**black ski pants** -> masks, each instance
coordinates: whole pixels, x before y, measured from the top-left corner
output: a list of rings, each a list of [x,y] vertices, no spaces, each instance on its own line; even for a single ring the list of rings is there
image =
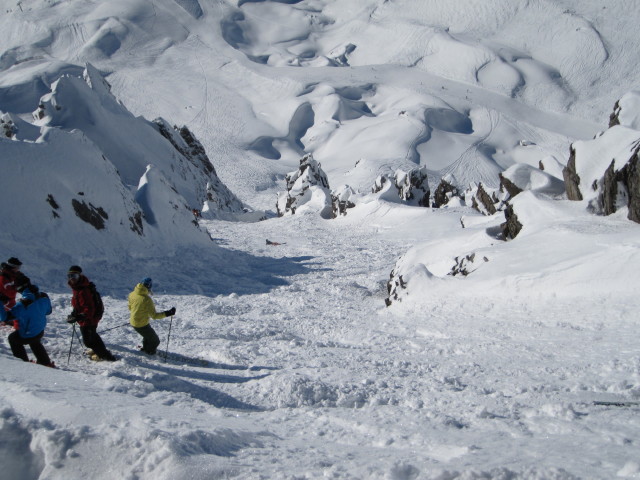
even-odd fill
[[[156,354],[158,347],[160,343],[158,336],[154,330],[150,325],[147,325],[143,327],[134,327],[137,333],[139,333],[143,338],[142,351],[152,355]]]
[[[109,359],[113,356],[107,349],[100,336],[97,332],[97,326],[86,325],[80,327],[80,330],[84,344],[88,348],[92,350],[97,355],[102,359]]]
[[[36,358],[38,364],[45,365],[50,365],[51,361],[44,346],[42,345],[41,340],[44,335],[44,330],[39,334],[33,337],[25,338],[21,337],[17,330],[9,334],[8,338],[11,349],[14,356],[28,363],[29,359],[24,345],[29,345]]]

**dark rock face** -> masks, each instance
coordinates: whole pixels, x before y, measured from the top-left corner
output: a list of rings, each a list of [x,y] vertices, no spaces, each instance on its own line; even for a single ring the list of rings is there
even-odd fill
[[[523,226],[519,221],[517,216],[515,213],[512,205],[508,205],[504,213],[505,215],[506,222],[501,225],[503,235],[505,239],[514,239],[518,235],[521,230]]]
[[[629,195],[629,201],[628,205],[629,209],[629,213],[628,218],[636,223],[640,223],[640,169],[639,152],[636,150],[632,159],[625,167],[625,172],[624,174]]]
[[[572,145],[570,152],[570,156],[567,165],[563,170],[563,175],[567,196],[569,200],[580,201],[584,199],[580,190],[580,178],[576,170],[576,152]]]
[[[609,120],[609,128],[614,127],[612,126],[620,125],[620,122],[619,115],[621,111],[620,101],[616,101],[613,111],[610,115]]]
[[[390,306],[394,300],[399,300],[399,293],[400,289],[407,289],[407,284],[403,279],[402,275],[396,275],[395,269],[391,272],[389,280],[387,283],[387,288],[388,296],[385,300],[386,306]]]
[[[472,207],[481,213],[489,215],[496,214],[497,210],[494,204],[496,202],[492,198],[485,190],[481,183],[478,186],[477,193],[473,196],[472,201]]]
[[[508,193],[510,198],[514,197],[523,191],[522,189],[515,185],[512,181],[507,178],[501,173],[499,174],[500,182],[500,188]]]
[[[435,208],[439,208],[449,203],[450,199],[454,196],[459,196],[459,192],[457,188],[453,185],[443,178],[434,193],[433,201],[433,205]]]
[[[88,205],[83,201],[81,202],[73,198],[72,204],[77,216],[82,220],[88,223],[98,230],[105,229],[105,222],[108,218],[108,214],[100,207],[97,208],[90,203]]]
[[[379,192],[383,189],[385,184],[389,181],[388,177],[384,175],[378,176],[372,188],[372,193],[375,193],[374,194]]]
[[[608,215],[614,213],[622,206],[628,206],[629,209],[628,218],[636,223],[640,223],[640,172],[639,161],[640,143],[639,143],[629,160],[621,170],[614,170],[614,162],[612,162],[605,172],[602,184],[602,193],[600,197],[600,201],[604,215]]]

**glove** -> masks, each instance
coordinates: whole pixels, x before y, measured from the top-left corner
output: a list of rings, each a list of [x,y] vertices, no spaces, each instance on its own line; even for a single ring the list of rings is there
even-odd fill
[[[84,314],[80,314],[72,313],[67,317],[67,323],[72,324],[77,322],[86,320],[86,318]]]
[[[176,310],[175,307],[172,307],[171,309],[164,311],[165,316],[167,317],[175,315]]]

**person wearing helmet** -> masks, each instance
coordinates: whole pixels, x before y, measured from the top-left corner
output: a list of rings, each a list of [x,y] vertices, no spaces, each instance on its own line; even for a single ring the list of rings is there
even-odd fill
[[[155,305],[151,297],[153,284],[152,279],[147,277],[138,283],[128,297],[128,306],[130,313],[130,324],[143,338],[143,344],[141,350],[146,353],[152,355],[156,354],[160,341],[157,334],[150,324],[150,319],[160,319],[175,315],[175,307],[165,311],[157,312]]]

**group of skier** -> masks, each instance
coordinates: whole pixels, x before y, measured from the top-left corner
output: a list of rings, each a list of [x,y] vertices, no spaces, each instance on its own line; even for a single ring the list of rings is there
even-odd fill
[[[52,314],[52,306],[48,295],[40,290],[37,285],[32,284],[29,278],[21,272],[22,262],[14,256],[0,265],[0,321],[6,325],[13,325],[14,329],[8,338],[13,355],[26,362],[30,361],[24,345],[29,345],[36,359],[36,363],[51,367],[55,367],[41,341],[44,335],[48,315]],[[113,361],[118,360],[106,347],[97,330],[103,311],[102,302],[96,292],[95,287],[83,273],[81,267],[74,265],[69,268],[67,275],[68,284],[72,291],[72,311],[66,319],[69,324],[78,324],[82,338],[93,360]],[[147,277],[138,283],[128,297],[128,306],[130,313],[130,325],[144,338],[140,350],[150,355],[156,354],[160,341],[156,333],[149,323],[151,319],[165,318],[175,314],[175,307],[165,311],[157,312],[151,296],[153,283],[151,278]]]

